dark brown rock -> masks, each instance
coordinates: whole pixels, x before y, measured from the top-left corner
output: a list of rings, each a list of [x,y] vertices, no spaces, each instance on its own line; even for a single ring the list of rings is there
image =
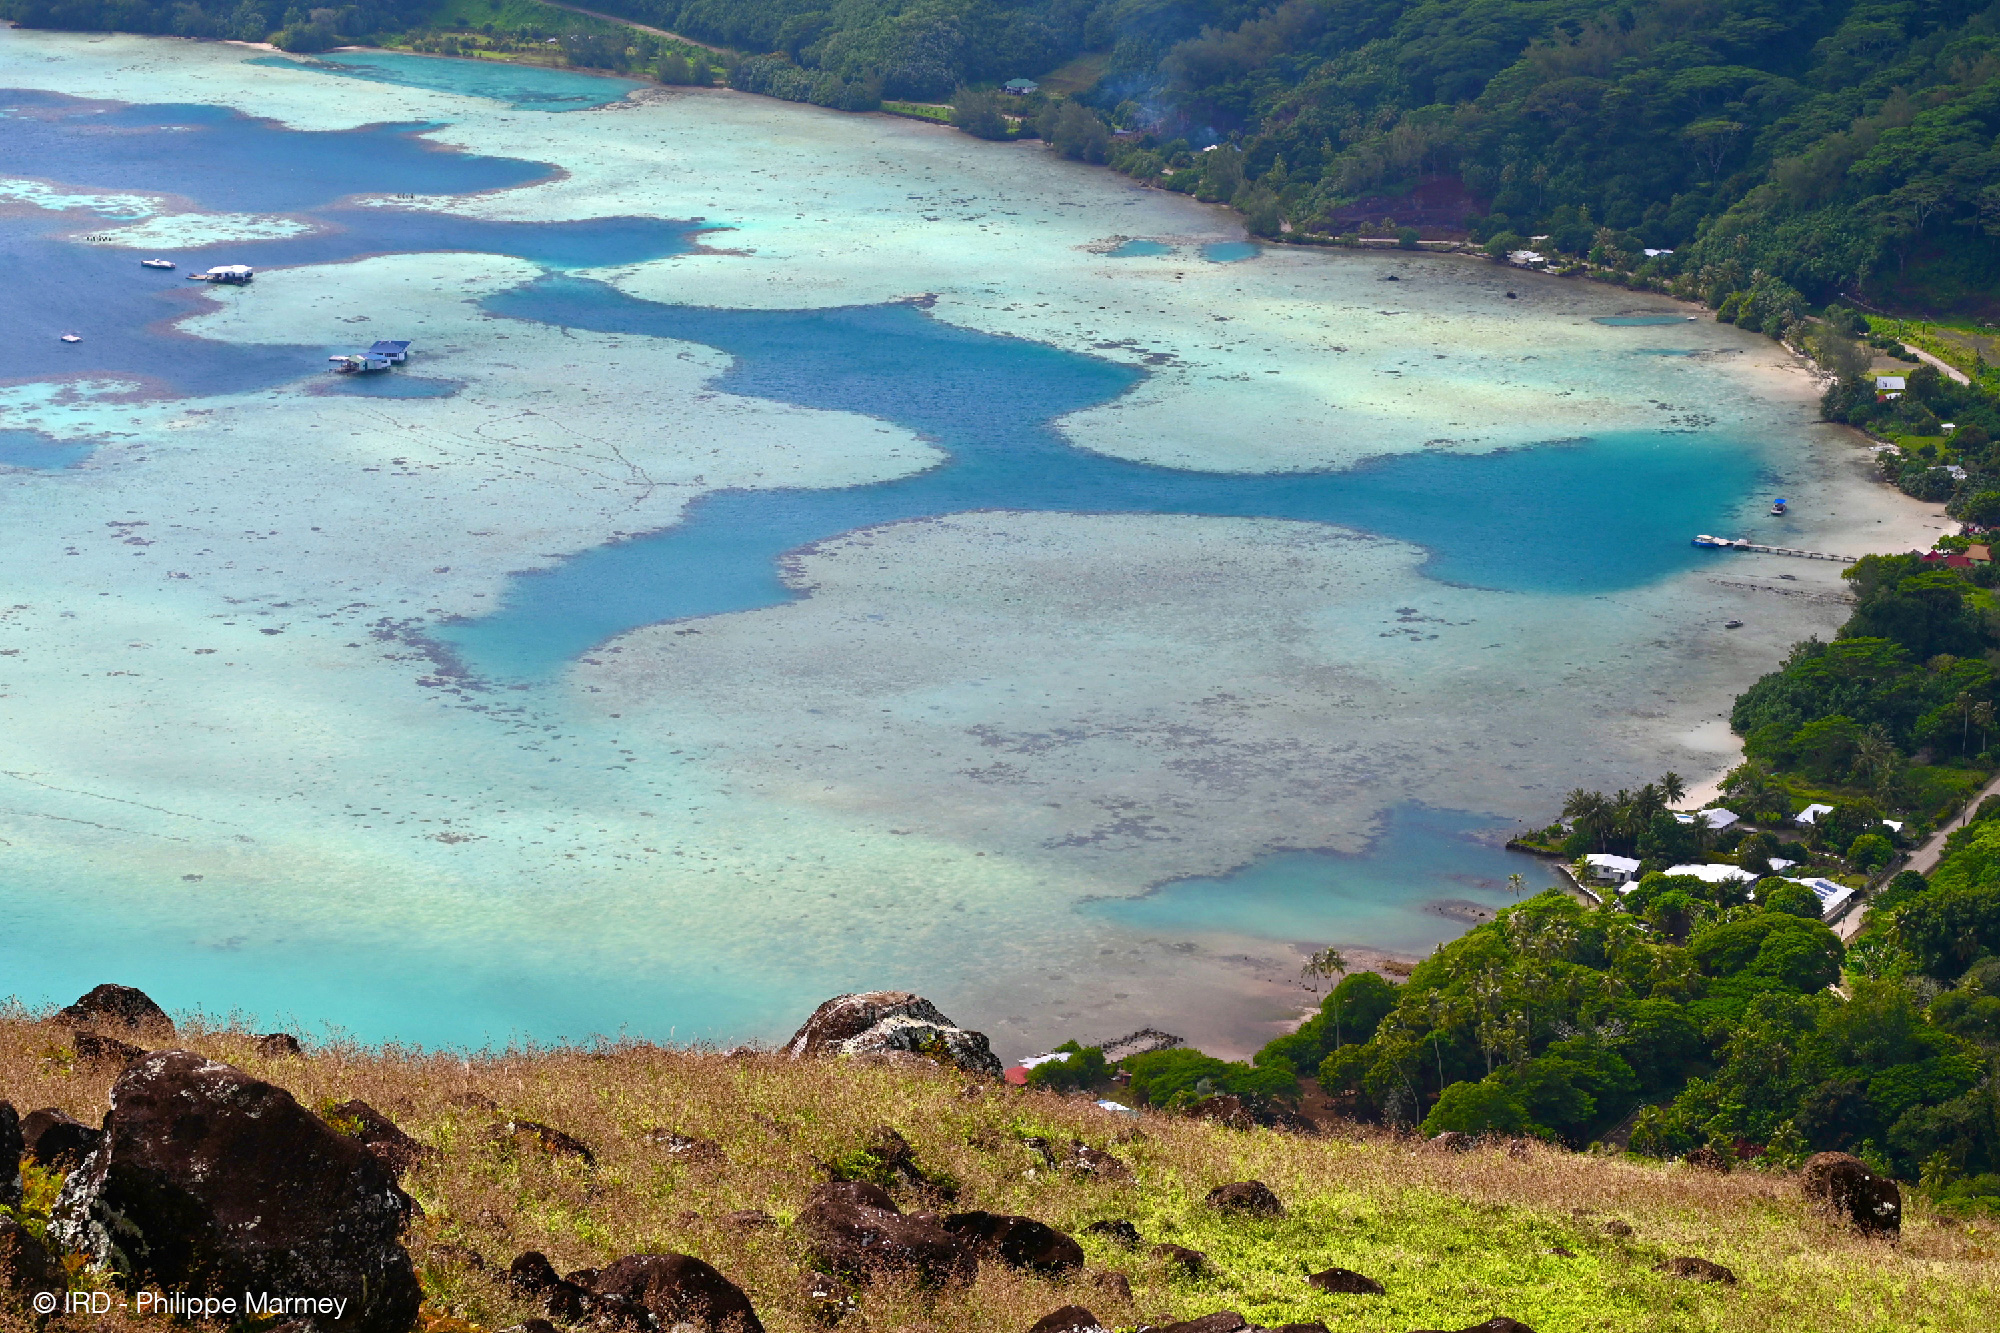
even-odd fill
[[[1879,1176],[1858,1159],[1845,1153],[1818,1153],[1807,1161],[1801,1172],[1801,1186],[1808,1200],[1816,1207],[1863,1232],[1882,1234],[1899,1232],[1901,1217],[1901,1195],[1895,1182]]]
[[[1230,1128],[1247,1129],[1256,1127],[1257,1118],[1239,1097],[1227,1093],[1208,1097],[1192,1103],[1183,1112],[1186,1117],[1210,1120]]]
[[[724,1163],[725,1155],[720,1147],[714,1142],[657,1127],[646,1134],[647,1141],[661,1148],[665,1155],[672,1160],[690,1164],[713,1165]]]
[[[79,1030],[73,1034],[72,1043],[75,1056],[79,1064],[93,1068],[113,1068],[124,1069],[147,1054],[144,1049],[114,1037],[86,1030]]]
[[[328,1120],[359,1126],[349,1134],[385,1164],[399,1178],[432,1151],[404,1132],[384,1115],[367,1103],[359,1100],[350,1100],[328,1108]]]
[[[969,1240],[982,1258],[995,1258],[1009,1266],[1049,1276],[1072,1272],[1082,1267],[1085,1258],[1081,1247],[1070,1237],[1044,1223],[1028,1217],[975,1211],[952,1214],[943,1220],[945,1230]]]
[[[1529,1325],[1505,1316],[1495,1316],[1483,1322],[1454,1331],[1432,1330],[1416,1330],[1412,1333],[1536,1333]]]
[[[25,1143],[18,1114],[10,1102],[0,1100],[0,1207],[17,1207],[23,1198],[23,1184],[20,1172],[20,1163],[25,1151]]]
[[[1692,1168],[1727,1174],[1732,1168],[1732,1161],[1727,1155],[1711,1147],[1702,1146],[1686,1154],[1683,1160],[1686,1165]]]
[[[926,999],[909,992],[879,991],[837,996],[821,1005],[786,1045],[785,1053],[794,1059],[812,1056],[854,1056],[911,1054],[997,1080],[1003,1070],[985,1035],[958,1027]]]
[[[304,1053],[301,1044],[295,1036],[281,1031],[262,1035],[257,1038],[256,1049],[259,1056],[266,1058],[279,1058],[299,1056]]]
[[[501,1330],[501,1333],[558,1333],[556,1326],[547,1320],[540,1318],[528,1318],[517,1324]]]
[[[1607,1234],[1619,1239],[1628,1239],[1634,1234],[1634,1229],[1627,1223],[1618,1219],[1611,1219],[1604,1224],[1604,1229]]]
[[[1267,1217],[1280,1217],[1284,1215],[1284,1208],[1275,1194],[1261,1181],[1251,1180],[1221,1185],[1210,1191],[1205,1200],[1206,1204],[1217,1211],[1234,1214]]]
[[[1476,1144],[1476,1139],[1471,1135],[1457,1131],[1445,1131],[1432,1137],[1429,1142],[1434,1149],[1450,1152],[1467,1152]]]
[[[1195,1319],[1171,1324],[1161,1329],[1159,1333],[1236,1333],[1251,1327],[1240,1313],[1233,1311],[1222,1311]]]
[[[977,1259],[975,1248],[928,1216],[903,1216],[884,1189],[862,1182],[836,1182],[815,1186],[798,1218],[798,1225],[811,1244],[821,1267],[860,1281],[882,1271],[911,1272],[932,1285],[970,1281],[976,1275]]]
[[[50,1107],[33,1111],[21,1121],[20,1128],[26,1156],[44,1168],[67,1171],[74,1170],[90,1152],[95,1150],[102,1138],[101,1130],[78,1121],[59,1109]]]
[[[1044,1316],[1029,1328],[1028,1333],[1106,1333],[1102,1325],[1091,1311],[1081,1306],[1069,1305],[1060,1308]]]
[[[1292,1323],[1278,1326],[1270,1333],[1331,1333],[1323,1323],[1315,1321],[1306,1323]]]
[[[408,1333],[422,1295],[400,1235],[412,1205],[385,1166],[357,1143],[334,1132],[284,1090],[189,1051],[155,1052],[123,1072],[112,1089],[103,1142],[82,1167],[70,1175],[52,1213],[50,1239],[142,1284],[172,1287],[193,1296],[254,1291],[345,1300],[340,1333]],[[330,1315],[306,1319],[314,1328],[334,1329]]]
[[[1112,1270],[1090,1270],[1087,1275],[1089,1283],[1112,1300],[1124,1305],[1131,1305],[1133,1294],[1129,1279],[1122,1273]]]
[[[1336,1294],[1377,1295],[1385,1294],[1385,1288],[1377,1281],[1353,1270],[1338,1267],[1334,1267],[1309,1275],[1308,1282],[1321,1291]]]
[[[592,1294],[615,1309],[619,1301],[629,1302],[652,1317],[652,1327],[667,1329],[693,1328],[708,1333],[763,1333],[763,1327],[745,1293],[706,1262],[685,1254],[667,1253],[625,1256],[599,1272],[590,1286]]]
[[[1085,1233],[1103,1236],[1114,1243],[1126,1248],[1135,1248],[1144,1242],[1134,1223],[1126,1219],[1106,1219],[1089,1223],[1082,1229]]]
[[[810,1270],[806,1275],[804,1289],[808,1312],[818,1322],[824,1324],[837,1323],[858,1309],[858,1304],[841,1280],[832,1275]]]
[[[0,1290],[25,1295],[41,1292],[57,1292],[68,1289],[68,1279],[56,1257],[39,1241],[11,1217],[0,1216]]]
[[[107,983],[94,988],[71,1005],[57,1012],[57,1018],[67,1023],[121,1028],[159,1038],[170,1038],[175,1027],[166,1012],[143,992],[134,988]]]
[[[595,1158],[591,1150],[579,1140],[565,1132],[541,1123],[523,1119],[511,1119],[488,1129],[488,1138],[497,1143],[511,1143],[539,1151],[549,1156],[579,1161],[586,1166],[594,1166]]]
[[[1133,1172],[1125,1162],[1111,1153],[1092,1147],[1080,1141],[1073,1141],[1062,1163],[1062,1169],[1077,1176],[1112,1183],[1124,1183],[1133,1180]]]
[[[1167,1265],[1178,1269],[1189,1275],[1198,1275],[1208,1270],[1209,1264],[1207,1255],[1200,1251],[1168,1243],[1160,1243],[1152,1246],[1149,1253]]]
[[[1708,1260],[1692,1256],[1683,1256],[1666,1260],[1655,1266],[1655,1270],[1671,1276],[1700,1281],[1734,1285],[1737,1279],[1732,1271],[1726,1267]]]
[[[559,1284],[562,1279],[544,1253],[530,1250],[519,1254],[509,1265],[506,1282],[518,1292],[530,1295],[542,1293]]]

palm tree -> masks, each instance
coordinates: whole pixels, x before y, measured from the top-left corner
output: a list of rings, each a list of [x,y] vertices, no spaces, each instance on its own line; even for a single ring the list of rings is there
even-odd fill
[[[1658,786],[1667,805],[1679,804],[1687,794],[1681,776],[1670,770],[1659,779]]]
[[[1983,700],[1976,704],[1972,711],[1972,724],[1980,727],[1982,734],[1982,753],[1987,747],[1989,733],[1995,724],[1995,706],[1991,700]]]
[[[1604,850],[1605,835],[1615,822],[1615,812],[1612,805],[1602,793],[1577,788],[1573,790],[1566,799],[1562,814],[1578,829],[1585,832],[1597,845],[1599,851]]]
[[[1902,757],[1884,728],[1878,725],[1869,728],[1860,739],[1852,768],[1868,785],[1879,793],[1887,787],[1894,776]]]

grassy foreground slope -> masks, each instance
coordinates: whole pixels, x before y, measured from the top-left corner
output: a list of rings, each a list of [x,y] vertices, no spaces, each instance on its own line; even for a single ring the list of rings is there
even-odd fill
[[[463,1059],[335,1047],[299,1057],[260,1058],[250,1034],[186,1024],[176,1042],[280,1084],[311,1108],[360,1097],[435,1151],[404,1179],[424,1208],[407,1241],[424,1279],[430,1333],[502,1328],[543,1313],[498,1280],[515,1253],[542,1249],[561,1272],[648,1250],[694,1253],[743,1286],[772,1330],[819,1328],[804,1282],[806,1247],[791,1225],[809,1190],[835,1169],[867,1171],[862,1145],[885,1122],[908,1138],[920,1169],[957,1183],[956,1207],[1030,1215],[1078,1236],[1091,1267],[1073,1281],[1046,1281],[985,1264],[970,1290],[932,1295],[891,1283],[861,1288],[842,1328],[1020,1332],[1046,1312],[1074,1301],[1120,1329],[1234,1309],[1259,1325],[1320,1320],[1331,1330],[1455,1329],[1504,1313],[1538,1330],[1989,1330],[2000,1303],[2000,1233],[1911,1210],[1899,1242],[1863,1240],[1809,1214],[1792,1176],[1590,1157],[1528,1144],[1455,1154],[1346,1125],[1312,1138],[1151,1113],[1134,1119],[1051,1093],[1013,1091],[936,1069],[740,1058],[632,1044]],[[64,1029],[18,1013],[0,1020],[0,1095],[22,1108],[57,1106],[91,1124],[102,1116],[114,1070],[73,1068]],[[1144,1238],[1205,1251],[1214,1271],[1193,1279],[1082,1229],[1092,1220],[1130,1218]],[[1090,1181],[1051,1170],[1024,1140],[1032,1136],[1108,1149],[1134,1170],[1132,1183]],[[1262,1179],[1288,1208],[1281,1219],[1223,1219],[1201,1202],[1218,1183]],[[529,1118],[576,1136],[595,1154],[594,1166],[487,1134],[506,1118]],[[1382,1297],[1321,1295],[1304,1275],[1334,1264],[1374,1276],[1388,1289]],[[1695,1254],[1733,1269],[1737,1286],[1692,1283],[1653,1271],[1663,1258]],[[682,1163],[654,1130],[712,1141],[721,1157]],[[150,1324],[118,1314],[50,1327],[108,1331]],[[1090,1270],[1117,1270],[1130,1280],[1132,1300],[1112,1297]],[[746,1208],[769,1212],[776,1225],[744,1228],[725,1219]],[[29,1210],[48,1204],[53,1180],[31,1181]],[[920,1191],[903,1192],[905,1210],[927,1206]],[[23,1316],[0,1314],[0,1327],[27,1327]]]

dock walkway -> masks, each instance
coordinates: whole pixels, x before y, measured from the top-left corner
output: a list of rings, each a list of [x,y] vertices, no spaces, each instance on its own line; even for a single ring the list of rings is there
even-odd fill
[[[1853,556],[1758,544],[1743,540],[1709,537],[1704,534],[1696,537],[1693,544],[1704,549],[1737,550],[1854,564],[1858,558]]]

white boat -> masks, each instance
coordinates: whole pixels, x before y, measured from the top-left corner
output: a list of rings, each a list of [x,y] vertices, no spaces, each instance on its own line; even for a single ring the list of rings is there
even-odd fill
[[[60,335],[60,340],[66,343],[80,343],[82,339],[81,335],[74,333],[64,333]]]
[[[176,267],[173,261],[156,258],[150,258],[139,261],[142,266],[155,269],[171,270]]]
[[[201,273],[191,273],[187,275],[190,280],[196,280],[227,284],[244,284],[253,280],[254,270],[248,265],[222,265]]]
[[[334,372],[340,374],[357,374],[385,372],[390,368],[391,362],[385,357],[368,353],[335,355],[328,358],[333,364]]]

